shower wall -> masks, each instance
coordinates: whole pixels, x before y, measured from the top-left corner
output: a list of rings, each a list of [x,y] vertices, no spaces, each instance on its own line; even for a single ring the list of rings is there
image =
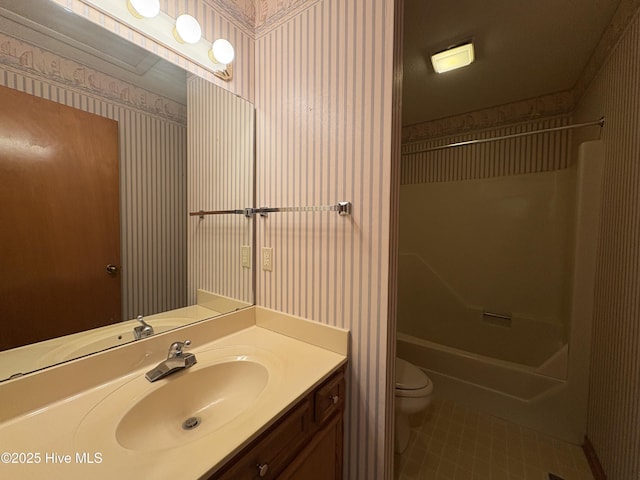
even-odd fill
[[[403,333],[475,353],[536,367],[541,365],[566,342],[570,311],[576,181],[575,168],[566,168],[569,161],[570,132],[561,131],[490,144],[474,145],[420,154],[409,153],[425,146],[404,146],[401,194],[398,330]],[[473,136],[491,136],[564,124],[566,117],[476,133]],[[485,316],[483,311],[509,316],[511,320]]]
[[[439,395],[575,444],[581,444],[586,430],[586,408],[591,316],[600,197],[602,150],[600,142],[589,142],[579,146],[577,163],[568,169],[531,175],[556,178],[558,191],[565,191],[575,177],[575,213],[569,221],[576,236],[571,273],[572,287],[568,295],[571,303],[570,332],[567,343],[549,356],[543,364],[538,363],[548,354],[541,354],[541,348],[550,352],[565,339],[552,334],[557,324],[514,316],[510,327],[484,321],[476,314],[437,318],[426,308],[418,308],[419,313],[430,316],[419,322],[399,314],[398,355],[421,367],[432,379]],[[424,289],[424,282],[418,289],[419,279],[406,276],[406,261],[413,265],[413,254],[401,255],[399,303],[405,308],[406,295],[414,287],[420,294],[412,294],[413,301],[435,298],[435,302],[445,302],[449,297],[441,290],[429,292],[435,285]],[[425,335],[439,336],[435,342],[403,331],[418,326],[429,326]],[[478,345],[484,350],[473,352]],[[445,346],[447,342],[458,347]]]

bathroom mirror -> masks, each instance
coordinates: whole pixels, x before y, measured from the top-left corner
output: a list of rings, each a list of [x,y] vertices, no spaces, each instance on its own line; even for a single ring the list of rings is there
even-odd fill
[[[0,0],[0,92],[15,101],[15,109],[3,108],[0,132],[0,180],[3,206],[0,253],[5,269],[0,289],[0,381],[144,337],[152,330],[158,333],[253,304],[253,219],[238,215],[190,216],[191,211],[239,209],[253,205],[254,108],[249,102],[174,65],[47,0]],[[114,215],[96,208],[92,197],[103,197],[103,185],[113,183],[109,204],[117,206]],[[115,247],[95,259],[86,251],[114,236]],[[90,273],[82,277],[76,264],[79,256],[89,263]],[[30,169],[17,174],[16,165],[35,164],[39,177]],[[50,151],[64,152],[62,161],[43,155]],[[115,157],[115,169],[107,171],[107,160],[97,156]],[[116,291],[102,306],[105,289]],[[112,127],[114,143],[101,135]],[[25,161],[27,150],[42,157]],[[27,133],[16,134],[18,126],[26,126]],[[61,173],[57,161],[69,169]],[[142,314],[145,324],[135,319]]]

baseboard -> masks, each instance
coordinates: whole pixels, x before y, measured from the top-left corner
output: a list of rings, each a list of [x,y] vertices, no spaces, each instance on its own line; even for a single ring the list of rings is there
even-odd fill
[[[597,454],[589,438],[585,434],[584,442],[582,447],[592,472],[594,480],[607,480],[607,477],[597,455]]]

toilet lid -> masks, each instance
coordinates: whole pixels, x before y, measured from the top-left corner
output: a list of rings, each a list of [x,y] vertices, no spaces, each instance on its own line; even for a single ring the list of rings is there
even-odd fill
[[[396,388],[406,390],[415,390],[425,388],[431,383],[429,378],[416,366],[400,358],[396,358],[395,372],[396,374]]]

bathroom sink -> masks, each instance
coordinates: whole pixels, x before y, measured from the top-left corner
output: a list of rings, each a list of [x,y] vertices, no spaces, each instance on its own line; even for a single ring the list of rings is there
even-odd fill
[[[130,342],[135,340],[134,336],[133,329],[137,324],[134,320],[129,322],[111,325],[73,335],[59,347],[53,349],[42,358],[48,361],[56,363],[80,357],[85,355]],[[151,320],[148,321],[153,327],[156,334],[193,322],[193,319],[174,317]]]
[[[265,388],[268,378],[267,368],[256,362],[235,360],[212,365],[195,371],[187,370],[166,377],[164,385],[152,391],[137,401],[126,413],[118,424],[115,432],[118,443],[126,449],[140,451],[150,451],[170,448],[215,430],[236,417],[250,407]]]
[[[213,433],[213,440],[206,440],[217,442],[217,432],[232,429],[237,425],[249,423],[259,410],[259,406],[277,393],[282,381],[282,360],[271,352],[252,346],[239,345],[221,347],[204,351],[193,350],[198,362],[191,367],[176,372],[154,382],[149,382],[144,376],[152,365],[131,373],[126,381],[108,394],[89,411],[77,427],[74,442],[79,449],[91,448],[103,452],[128,451],[148,454],[183,447]]]

